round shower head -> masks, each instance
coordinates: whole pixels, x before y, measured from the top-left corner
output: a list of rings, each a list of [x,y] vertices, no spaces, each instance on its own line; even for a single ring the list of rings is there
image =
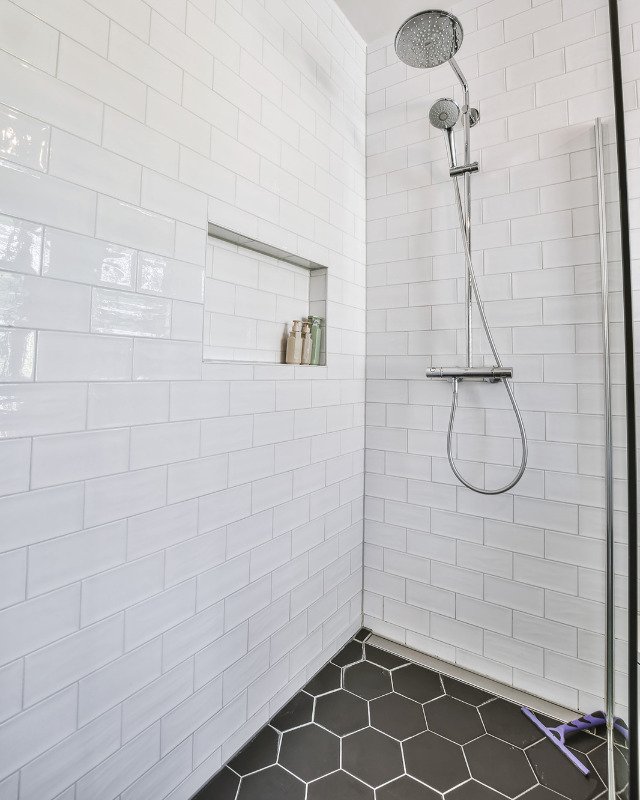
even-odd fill
[[[452,99],[446,98],[440,98],[432,106],[429,113],[429,118],[430,122],[435,128],[445,130],[453,128],[460,116],[460,110],[458,106]]]
[[[455,16],[447,12],[439,10],[426,10],[411,17],[404,22],[397,33],[395,41],[395,49],[400,60],[412,67],[425,68],[435,67],[448,61],[454,56],[462,44],[463,34],[463,29],[461,24]]]

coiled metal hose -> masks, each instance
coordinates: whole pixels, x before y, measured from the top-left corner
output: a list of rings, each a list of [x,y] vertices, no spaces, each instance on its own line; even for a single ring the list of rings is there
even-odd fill
[[[511,382],[507,378],[502,378],[516,418],[522,444],[522,457],[520,466],[514,478],[504,486],[494,489],[487,489],[474,486],[462,476],[456,465],[452,452],[454,422],[458,405],[458,388],[459,378],[452,378],[452,400],[447,437],[447,454],[450,466],[455,476],[464,486],[473,491],[485,495],[497,495],[508,491],[520,481],[526,469],[528,454],[527,437],[521,413],[516,400]],[[483,326],[497,367],[503,366],[490,328],[486,316],[483,303],[479,291],[467,236],[461,196],[457,177],[453,177],[460,226],[464,247],[464,253],[469,277]]]

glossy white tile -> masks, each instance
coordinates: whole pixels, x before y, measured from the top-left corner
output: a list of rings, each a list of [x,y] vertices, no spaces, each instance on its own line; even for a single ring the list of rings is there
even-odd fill
[[[56,29],[28,13],[30,9],[24,9],[12,3],[2,3],[0,14],[0,46],[6,51],[39,69],[54,75],[56,70],[56,65],[59,35]]]
[[[157,467],[150,469],[128,472],[113,476],[94,479],[86,483],[86,493],[84,519],[86,526],[94,526],[144,512],[164,505],[166,497],[166,467]]]
[[[76,582],[94,574],[107,570],[124,562],[126,558],[126,524],[122,521],[95,528],[85,530],[30,546],[29,555],[30,566],[27,587],[28,596],[35,596]]]
[[[90,289],[70,282],[55,281],[18,273],[0,272],[0,323],[9,326],[82,331],[88,330],[88,321],[90,302]]]
[[[51,144],[49,164],[49,172],[73,183],[128,202],[137,203],[140,197],[141,167],[133,162],[73,135],[62,131],[54,130],[51,136]]]
[[[90,95],[59,81],[55,78],[4,52],[0,52],[0,62],[5,79],[0,96],[1,101],[7,105],[64,130],[70,131],[95,142],[100,141],[103,107],[101,102]],[[30,16],[29,25],[33,24],[36,20]]]
[[[26,167],[41,171],[46,171],[49,159],[50,128],[46,124],[6,107],[0,107],[0,157]]]
[[[0,740],[4,754],[2,776],[4,777],[47,750],[69,735],[74,732],[77,713],[77,700],[73,689],[67,689],[49,698],[3,726],[0,730]]]
[[[158,425],[149,425],[133,428],[131,432],[131,450],[130,463],[131,469],[137,469],[189,460],[198,456],[200,447],[200,424],[198,420],[191,422],[175,422]]]
[[[203,301],[204,285],[203,269],[197,266],[152,254],[141,253],[139,257],[139,267],[137,288],[140,292],[163,296],[197,303]]]
[[[124,380],[131,379],[132,367],[133,340],[127,338],[42,331],[38,334],[36,381],[63,381]]]
[[[92,235],[95,229],[96,197],[94,192],[61,179],[8,162],[0,162],[0,204],[5,213],[26,219],[65,228],[69,230]]]
[[[26,547],[3,554],[0,558],[0,609],[7,608],[25,600],[24,587],[26,583],[27,553]]]
[[[145,383],[95,383],[89,385],[88,398],[87,424],[89,428],[106,428],[167,421],[169,420],[169,383],[143,382]]]
[[[127,469],[129,460],[129,431],[124,429],[110,431],[88,432],[58,436],[41,437],[34,440],[32,452],[31,485],[35,488],[64,483],[123,472]]]
[[[43,597],[31,600],[0,612],[0,629],[3,633],[5,644],[2,655],[2,664],[7,663],[18,657],[35,650],[71,633],[78,629],[78,614],[80,597],[79,586],[72,586]]]
[[[74,782],[95,765],[101,762],[118,748],[120,743],[120,714],[118,709],[113,709],[77,731],[31,762],[22,772],[22,790],[26,797],[54,797],[66,788],[70,780]]]
[[[83,283],[123,287],[134,289],[136,280],[137,258],[135,250],[89,237],[74,234],[53,228],[47,228],[44,235],[44,244],[42,264],[42,275]]]
[[[114,613],[131,605],[160,591],[163,586],[164,559],[162,554],[155,554],[115,568],[85,580],[83,584],[83,591],[81,617],[83,626],[103,618],[118,619],[111,617]]]
[[[87,409],[87,394],[86,387],[80,384],[35,384],[5,384],[0,386],[0,432],[3,438],[11,438],[81,430],[85,428]]]
[[[134,364],[133,375],[136,380],[191,380],[200,378],[202,368],[202,346],[198,343],[137,339],[134,346]]]
[[[148,30],[143,38],[133,35],[118,25],[113,25],[109,42],[109,59],[130,74],[136,77],[176,102],[180,100],[182,77],[181,70],[167,55],[161,48],[154,48],[148,44]]]
[[[163,254],[173,255],[175,232],[175,222],[165,217],[135,206],[107,197],[100,197],[98,201],[96,229],[96,233],[99,238],[105,239],[136,247],[140,247]]]
[[[28,381],[33,379],[34,375],[36,331],[4,329],[0,328],[0,380],[11,382]]]
[[[30,470],[30,457],[31,445],[29,439],[0,440],[0,457],[6,466],[4,473],[0,478],[0,494],[5,495],[25,491],[29,488]]]
[[[102,143],[104,147],[125,157],[141,165],[174,177],[178,175],[179,143],[140,122],[110,107],[105,107],[104,128]]]
[[[0,216],[0,265],[3,270],[33,274],[39,274],[41,269],[43,227],[20,219]]]
[[[97,288],[92,291],[91,328],[92,333],[163,338],[169,338],[171,330],[171,303],[167,299],[147,297],[138,294]]]
[[[91,50],[64,36],[60,40],[58,63],[58,77],[73,86],[131,116],[140,120],[144,118],[146,88],[143,83]]]

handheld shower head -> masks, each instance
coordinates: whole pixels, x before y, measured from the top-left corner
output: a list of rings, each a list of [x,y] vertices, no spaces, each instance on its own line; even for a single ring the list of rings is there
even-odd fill
[[[430,68],[438,66],[452,59],[462,44],[463,36],[463,29],[461,24],[455,16],[447,12],[439,10],[428,10],[419,13],[409,18],[402,24],[396,36],[395,43],[395,49],[400,60],[410,66],[420,68]]]
[[[439,98],[432,106],[429,113],[429,119],[431,124],[436,128],[445,130],[453,128],[459,119],[460,114],[460,110],[457,104],[452,99],[446,98]]]
[[[452,99],[446,98],[440,98],[432,106],[429,113],[429,118],[430,122],[435,128],[443,130],[451,169],[455,167],[457,163],[457,159],[453,129],[459,118],[460,114],[460,110],[458,106]]]

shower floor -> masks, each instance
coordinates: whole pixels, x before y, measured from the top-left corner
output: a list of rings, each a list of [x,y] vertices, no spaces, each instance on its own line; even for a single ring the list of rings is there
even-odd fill
[[[195,800],[444,800],[502,800],[513,797],[526,800],[586,800],[606,796],[606,744],[603,738],[587,732],[572,737],[572,749],[593,768],[587,779],[523,716],[517,705],[365,643],[371,632],[363,628],[289,703],[277,716],[197,794]],[[540,716],[546,724],[558,724],[555,720]],[[624,749],[619,748],[615,756],[624,760]],[[624,789],[617,794],[621,800],[627,797]]]

